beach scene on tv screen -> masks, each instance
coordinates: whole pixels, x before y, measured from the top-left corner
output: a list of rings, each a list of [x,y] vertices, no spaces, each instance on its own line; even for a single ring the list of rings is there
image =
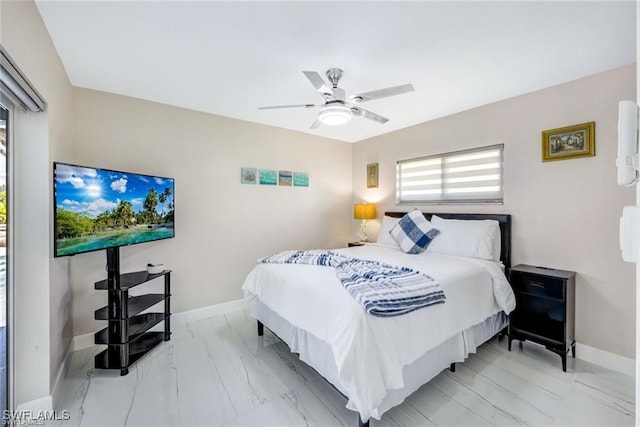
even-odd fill
[[[172,179],[74,166],[57,163],[55,170],[56,231],[56,256],[71,255],[77,253],[174,237],[174,185]]]

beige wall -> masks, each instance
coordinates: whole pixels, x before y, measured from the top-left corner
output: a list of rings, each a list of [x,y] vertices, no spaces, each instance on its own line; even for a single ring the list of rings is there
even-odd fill
[[[14,196],[13,217],[15,245],[15,390],[16,404],[42,399],[48,400],[72,337],[70,317],[71,296],[68,275],[68,259],[53,260],[51,238],[52,210],[51,159],[60,156],[69,157],[72,149],[71,106],[71,86],[34,3],[30,0],[2,2],[0,22],[0,41],[47,102],[49,107],[45,113],[16,113],[13,132],[15,139],[13,148],[14,166]]]
[[[257,259],[283,249],[344,246],[350,236],[350,221],[352,145],[346,143],[276,128],[89,90],[74,89],[75,115],[74,160],[79,164],[175,178],[176,239],[121,248],[121,271],[141,270],[149,261],[162,261],[172,270],[172,311],[176,313],[243,298],[239,287]],[[72,260],[74,335],[97,331],[104,323],[93,320],[93,311],[106,303],[105,293],[93,291],[93,283],[104,278],[105,252],[76,255]],[[309,188],[273,187],[240,184],[240,169],[244,166],[309,172]]]
[[[363,200],[378,203],[379,218],[385,210],[406,209],[395,205],[395,161],[404,159],[500,143],[505,144],[504,206],[421,206],[424,211],[445,212],[505,212],[513,215],[513,264],[524,263],[577,271],[576,310],[576,341],[633,359],[635,346],[635,282],[633,265],[622,261],[618,243],[618,221],[623,206],[634,204],[634,190],[616,186],[617,102],[624,99],[636,99],[635,66],[628,66],[572,82],[446,117],[357,143],[353,155],[353,181],[354,201]],[[591,121],[596,121],[596,157],[542,163],[541,158],[541,131]],[[379,189],[366,189],[366,163],[379,162]]]

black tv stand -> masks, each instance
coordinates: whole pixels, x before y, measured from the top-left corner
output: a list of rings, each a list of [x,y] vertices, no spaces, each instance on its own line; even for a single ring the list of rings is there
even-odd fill
[[[95,289],[107,291],[108,304],[95,311],[95,320],[107,320],[108,326],[94,334],[94,343],[101,345],[108,345],[106,349],[95,356],[95,369],[113,369],[120,370],[120,375],[127,375],[131,366],[147,353],[161,342],[170,340],[170,270],[165,270],[157,274],[150,274],[146,271],[142,271],[120,274],[119,248],[107,248],[107,279],[95,283]],[[129,289],[160,277],[164,277],[164,292],[137,296],[129,296]],[[164,302],[164,312],[142,312],[161,302]],[[164,332],[153,332],[148,330],[164,321]]]

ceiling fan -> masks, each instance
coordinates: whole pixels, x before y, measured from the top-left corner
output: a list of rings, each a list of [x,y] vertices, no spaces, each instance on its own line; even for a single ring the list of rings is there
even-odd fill
[[[304,74],[325,100],[323,105],[309,104],[287,105],[259,107],[259,109],[304,108],[320,108],[318,116],[309,128],[314,129],[323,124],[334,126],[342,125],[350,121],[353,116],[363,117],[382,124],[386,123],[389,119],[355,105],[360,103],[414,91],[412,84],[408,84],[381,89],[349,96],[347,101],[345,90],[337,86],[343,74],[343,70],[336,68],[331,68],[325,72],[330,85],[329,86],[316,71],[303,71]]]

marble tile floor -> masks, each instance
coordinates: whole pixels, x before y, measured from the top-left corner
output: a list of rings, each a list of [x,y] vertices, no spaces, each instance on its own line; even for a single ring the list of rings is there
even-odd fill
[[[116,372],[93,369],[93,356],[101,349],[93,348],[72,353],[67,375],[61,386],[61,398],[57,410],[68,410],[72,418],[47,425],[80,426],[357,426],[357,414],[344,408],[346,400],[266,329],[264,337],[257,337],[255,322],[245,310],[174,327],[171,341],[163,343],[147,355],[131,369],[129,375],[121,377]],[[371,426],[460,426],[513,425],[534,426],[558,425],[565,426],[621,426],[634,424],[634,378],[576,359],[569,359],[567,373],[562,373],[560,358],[538,345],[526,343],[521,347],[514,342],[512,353],[506,350],[506,341],[494,339],[485,344],[453,373],[447,369],[413,394],[402,404],[385,413],[381,420],[371,420]]]

